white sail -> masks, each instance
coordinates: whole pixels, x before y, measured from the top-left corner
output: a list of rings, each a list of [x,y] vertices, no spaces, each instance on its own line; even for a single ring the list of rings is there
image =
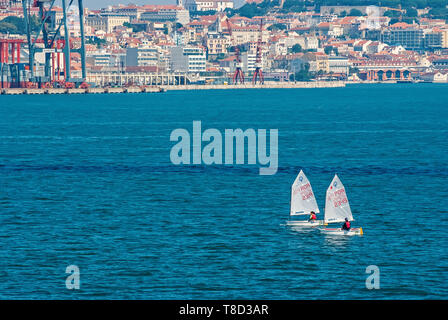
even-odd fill
[[[294,182],[292,186],[291,193],[291,204],[290,215],[309,215],[311,211],[318,213],[320,212],[310,183],[305,175],[301,169],[299,174]]]
[[[345,189],[338,176],[336,174],[328,189],[327,188],[324,219],[325,223],[329,223],[344,222],[346,217],[350,221],[354,221],[352,214],[346,193]]]

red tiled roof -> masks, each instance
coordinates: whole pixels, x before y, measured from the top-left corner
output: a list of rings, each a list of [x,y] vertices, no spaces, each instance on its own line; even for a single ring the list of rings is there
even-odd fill
[[[398,22],[390,26],[390,28],[401,29],[405,29],[410,27],[413,26],[404,22]]]

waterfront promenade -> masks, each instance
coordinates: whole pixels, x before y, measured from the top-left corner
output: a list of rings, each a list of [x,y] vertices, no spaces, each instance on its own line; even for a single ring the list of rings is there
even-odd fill
[[[315,81],[317,82],[298,82],[294,83],[290,82],[268,82],[264,84],[244,84],[200,85],[201,84],[193,85],[173,85],[151,86],[115,87],[117,88],[91,88],[85,89],[77,88],[73,89],[55,88],[46,89],[46,88],[37,89],[21,88],[9,88],[1,89],[0,93],[4,95],[20,95],[25,94],[29,95],[46,94],[95,94],[118,93],[154,93],[172,90],[212,90],[235,89],[252,89],[275,88],[322,88],[345,87],[346,83],[341,81],[325,82]]]
[[[249,83],[232,85],[234,84],[211,85],[187,85],[165,86],[160,87],[166,90],[211,90],[216,89],[220,90],[231,89],[252,89],[275,88],[324,88],[341,87],[345,87],[346,83],[342,81],[314,81],[312,82],[266,82],[263,84],[255,84]]]

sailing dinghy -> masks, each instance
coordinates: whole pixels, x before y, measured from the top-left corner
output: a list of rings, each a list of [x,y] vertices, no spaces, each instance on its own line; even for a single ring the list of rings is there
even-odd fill
[[[327,190],[326,194],[326,198],[324,220],[324,224],[335,223],[343,223],[346,217],[350,222],[354,221],[345,189],[342,183],[336,174]],[[362,228],[352,228],[348,231],[346,230],[342,230],[340,226],[339,228],[324,228],[320,231],[330,234],[337,235],[362,235],[363,233]]]
[[[294,182],[291,189],[291,196],[290,217],[295,216],[309,216],[313,210],[316,214],[320,212],[317,203],[310,183],[303,171],[301,170]],[[287,225],[297,226],[312,227],[322,225],[324,221],[314,220],[310,221],[306,220],[288,220]]]

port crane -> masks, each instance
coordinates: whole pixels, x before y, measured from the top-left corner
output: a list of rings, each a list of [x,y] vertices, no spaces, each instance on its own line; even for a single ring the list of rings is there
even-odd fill
[[[29,61],[31,76],[30,82],[39,82],[45,86],[50,87],[56,84],[57,85],[71,88],[78,84],[86,88],[86,62],[85,45],[84,22],[84,13],[83,0],[77,0],[77,3],[79,11],[81,48],[72,50],[70,47],[70,35],[67,22],[68,10],[72,5],[75,0],[62,0],[62,8],[63,16],[58,26],[53,19],[52,11],[56,1],[54,0],[22,0],[23,12],[29,52]],[[81,57],[82,79],[71,78],[71,52],[78,52]],[[36,79],[34,72],[35,52],[43,52],[45,56],[44,77],[40,79]],[[58,64],[57,71],[58,77],[55,77],[55,55],[59,56],[61,52],[64,56],[64,80],[54,79],[59,77],[61,67]],[[36,32],[31,31],[31,7],[38,8],[39,12],[39,26]],[[44,48],[37,48],[35,43],[43,43]],[[64,35],[62,36],[60,31],[63,26],[64,30]]]
[[[19,78],[27,81],[18,81],[20,86],[25,86],[29,88],[40,87],[48,88],[55,87],[59,87],[72,88],[76,86],[83,88],[89,87],[86,82],[86,65],[83,0],[61,0],[62,6],[62,20],[56,21],[55,0],[0,0],[0,7],[9,8],[21,8],[23,13],[23,20],[26,37],[25,43],[28,50],[28,65],[25,66],[25,70],[28,70],[28,76]],[[0,47],[5,53],[0,60],[0,64],[8,65],[12,69],[24,68],[20,62],[20,45],[23,43],[8,43],[4,40],[0,40]],[[70,35],[68,25],[68,10],[75,1],[79,11],[80,33],[80,48],[71,48]],[[80,54],[81,60],[81,78],[73,78],[71,72],[71,52],[76,52]],[[43,59],[43,70],[36,70],[36,54],[42,55]],[[12,53],[12,63],[9,63],[10,59],[6,56],[10,50]],[[14,57],[14,49],[17,49],[17,58]],[[62,35],[61,29],[64,31]],[[12,46],[11,50],[8,49]]]
[[[260,24],[259,34],[256,51],[255,70],[253,75],[252,84],[256,84],[258,79],[260,84],[264,84],[264,76],[262,70],[262,52],[261,48],[262,44],[263,21],[263,19],[261,19]]]
[[[230,34],[231,42],[234,48],[236,56],[236,68],[232,79],[233,83],[234,84],[238,84],[238,80],[241,84],[244,84],[244,74],[242,70],[242,63],[240,53],[240,49],[239,45],[235,43],[230,23],[228,18],[227,17],[226,22],[227,26],[229,34]]]

